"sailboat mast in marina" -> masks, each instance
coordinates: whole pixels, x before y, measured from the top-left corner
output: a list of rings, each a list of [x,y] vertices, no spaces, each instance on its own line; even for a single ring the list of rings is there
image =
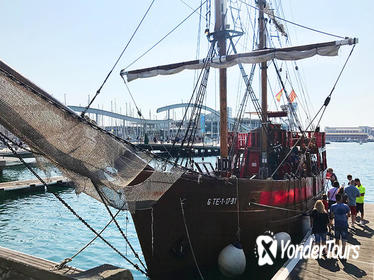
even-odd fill
[[[178,130],[182,135],[181,147],[192,150],[208,84],[209,70],[213,68],[219,69],[220,131],[220,156],[215,167],[195,158],[184,165],[174,159],[160,157],[108,132],[84,116],[80,116],[4,63],[0,61],[0,123],[26,143],[41,158],[58,167],[64,175],[74,181],[77,193],[84,193],[108,206],[131,212],[146,265],[140,271],[152,279],[180,279],[182,275],[196,274],[201,278],[209,271],[218,269],[225,275],[235,276],[250,272],[254,266],[258,268],[254,252],[256,238],[268,230],[274,233],[285,232],[295,241],[302,234],[305,215],[324,192],[327,163],[324,133],[319,131],[318,123],[302,128],[275,61],[294,61],[315,56],[336,56],[340,47],[344,45],[355,45],[358,39],[346,38],[335,41],[291,47],[274,47],[269,37],[266,27],[276,20],[266,0],[258,0],[256,10],[259,31],[254,38],[258,46],[251,51],[237,52],[233,38],[240,37],[246,30],[231,30],[227,23],[228,10],[225,0],[214,0],[216,20],[212,34],[207,30],[209,49],[206,58],[132,70],[123,69],[120,73],[126,83],[156,76],[174,74],[188,69],[201,71],[189,104],[191,116],[182,120]],[[231,67],[238,67],[245,88],[233,129],[228,132],[228,108],[227,91],[231,89],[226,70]],[[270,111],[267,98],[271,64],[287,101],[282,111]],[[248,99],[252,102],[260,123],[256,128],[242,129],[242,122]],[[257,97],[251,85],[256,66],[259,70],[261,99]],[[232,249],[241,256],[235,262],[233,270],[226,253]],[[141,265],[134,265],[134,269],[139,269],[143,263],[136,252],[135,255]],[[248,75],[244,68],[247,64],[251,67]],[[331,94],[322,105],[327,107]]]

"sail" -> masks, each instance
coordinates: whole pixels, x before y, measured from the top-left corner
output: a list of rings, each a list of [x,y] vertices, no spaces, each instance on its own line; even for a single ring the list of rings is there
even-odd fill
[[[340,46],[345,45],[356,44],[358,40],[355,38],[348,38],[348,39],[336,41],[285,48],[265,49],[255,51],[247,53],[213,57],[211,60],[210,66],[216,68],[227,68],[236,65],[240,63],[245,64],[255,64],[275,59],[280,60],[298,60],[308,58],[316,55],[325,56],[337,56]],[[121,76],[127,76],[127,81],[132,81],[139,78],[145,78],[154,77],[160,75],[169,75],[178,73],[184,70],[191,70],[202,69],[205,64],[205,59],[195,60],[147,68],[129,71],[121,70]]]
[[[29,146],[34,151],[40,154],[56,166],[68,177],[74,181],[78,193],[83,192],[101,201],[97,191],[100,190],[104,197],[111,206],[122,209],[126,208],[131,201],[127,200],[127,195],[130,199],[157,201],[162,195],[179,177],[175,176],[171,178],[166,176],[164,181],[160,175],[146,177],[142,180],[137,179],[136,186],[128,187],[145,169],[156,172],[148,165],[152,158],[149,154],[138,150],[130,144],[104,131],[88,119],[82,118],[28,80],[0,61],[0,123]],[[149,181],[155,177],[159,185],[154,192],[149,186]],[[137,188],[144,189],[143,183],[147,185],[149,193],[137,191]],[[131,194],[131,191],[136,192],[136,196]]]

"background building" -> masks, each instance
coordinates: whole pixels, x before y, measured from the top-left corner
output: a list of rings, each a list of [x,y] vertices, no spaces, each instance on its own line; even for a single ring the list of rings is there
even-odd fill
[[[360,127],[325,127],[326,137],[326,141],[339,142],[365,142],[369,140],[373,140],[374,138],[374,127],[362,126],[358,126]]]

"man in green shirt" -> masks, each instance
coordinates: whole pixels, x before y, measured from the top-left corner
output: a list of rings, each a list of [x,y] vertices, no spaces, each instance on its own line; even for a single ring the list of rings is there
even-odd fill
[[[364,225],[364,201],[365,189],[361,184],[359,179],[357,178],[353,181],[355,181],[355,184],[358,189],[360,193],[360,197],[357,197],[356,200],[356,205],[357,213],[359,212],[361,213],[361,217],[360,221],[361,225]]]

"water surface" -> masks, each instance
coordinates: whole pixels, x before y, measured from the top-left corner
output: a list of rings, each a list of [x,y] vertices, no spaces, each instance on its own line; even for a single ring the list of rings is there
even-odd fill
[[[0,246],[6,247],[58,262],[73,255],[95,236],[74,216],[50,193],[36,195],[24,196],[17,199],[0,201]],[[372,163],[374,159],[374,143],[366,143],[362,145],[355,143],[333,143],[327,146],[328,165],[333,168],[340,181],[345,183],[347,174],[352,174],[354,178],[358,177],[366,188],[365,202],[374,202],[374,167]],[[104,243],[100,240],[96,240],[92,245],[75,258],[71,265],[83,269],[88,269],[106,263],[131,269],[135,279],[147,279]],[[77,196],[71,188],[60,193],[61,197],[65,200],[91,225],[99,232],[111,218],[102,204],[83,194]],[[132,261],[136,262],[135,258],[131,253],[115,226],[111,225],[103,234],[113,245],[128,256]],[[130,215],[126,212],[122,212],[118,217],[118,221],[128,236],[135,249],[140,252],[140,247]],[[5,169],[3,176],[0,180],[7,181],[33,178],[31,173],[23,167]],[[58,169],[50,168],[51,176],[59,175]],[[44,174],[39,169],[37,173]]]

